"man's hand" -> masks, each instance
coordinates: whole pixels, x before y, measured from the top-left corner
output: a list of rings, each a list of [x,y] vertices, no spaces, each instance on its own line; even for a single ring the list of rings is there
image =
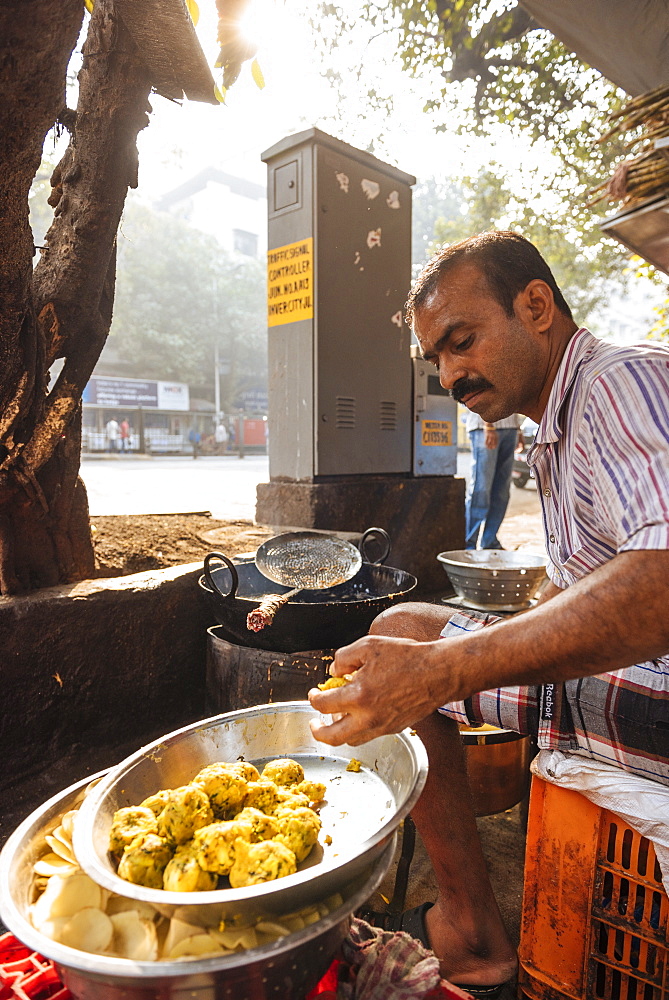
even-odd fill
[[[446,701],[460,698],[460,693],[454,689],[450,692],[443,684],[445,641],[427,643],[379,636],[367,636],[337,651],[332,671],[336,676],[355,674],[347,685],[326,691],[311,689],[308,697],[314,709],[323,714],[344,715],[329,726],[317,719],[311,722],[312,732],[318,740],[335,746],[344,743],[356,746],[382,735],[398,732],[422,719]],[[437,659],[442,663],[442,678],[438,682]]]
[[[496,449],[498,445],[498,435],[497,431],[492,424],[484,424],[484,444],[487,449],[492,450]]]
[[[669,550],[640,550],[621,553],[565,590],[550,585],[542,602],[526,613],[461,636],[428,642],[371,635],[337,651],[332,671],[337,675],[356,674],[350,684],[328,691],[310,690],[308,699],[318,712],[344,715],[330,727],[313,719],[311,729],[317,739],[332,745],[356,745],[415,724],[440,705],[469,698],[475,692],[513,685],[532,685],[564,681],[614,670],[669,655],[669,620],[666,614],[666,581],[669,577]]]

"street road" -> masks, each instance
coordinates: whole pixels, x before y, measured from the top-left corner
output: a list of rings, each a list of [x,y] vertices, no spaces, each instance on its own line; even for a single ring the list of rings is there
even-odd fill
[[[86,456],[82,457],[81,474],[87,488],[91,515],[183,513],[195,511],[210,511],[216,519],[255,519],[256,485],[269,479],[267,455],[250,455],[241,460],[235,455],[220,457],[204,456],[194,460],[189,456],[127,458],[115,456]],[[543,552],[543,540],[539,501],[534,483],[530,482],[526,488],[520,490],[512,486],[508,512],[500,533],[502,544],[509,549],[520,547],[530,551]],[[469,477],[470,455],[461,452],[458,456],[458,475]]]
[[[82,456],[81,474],[87,489],[91,515],[169,513],[208,511],[217,519],[254,519],[257,483],[268,481],[268,457],[264,455],[250,455],[241,460],[235,456],[204,456],[194,460],[189,456],[171,456],[147,458],[126,458],[118,456]]]

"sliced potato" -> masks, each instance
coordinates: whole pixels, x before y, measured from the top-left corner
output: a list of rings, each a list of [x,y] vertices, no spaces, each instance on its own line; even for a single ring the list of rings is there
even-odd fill
[[[224,949],[207,933],[201,933],[185,938],[175,945],[167,957],[172,960],[189,957],[198,957],[208,955],[216,955],[225,954]]]
[[[53,853],[70,864],[77,866],[76,858],[70,845],[64,842],[52,835],[46,835],[45,839],[47,843],[52,849]]]
[[[60,934],[60,942],[65,945],[83,951],[91,953],[101,953],[107,950],[112,941],[114,928],[111,920],[102,910],[92,907],[85,907],[72,915],[61,929]]]
[[[52,836],[57,840],[58,840],[65,846],[72,850],[72,837],[70,833],[69,836],[62,823],[52,831]]]
[[[128,911],[135,911],[143,919],[154,921],[159,914],[157,910],[152,906],[144,901],[135,900],[113,894],[106,905],[106,911],[109,916]]]
[[[61,826],[66,836],[72,837],[74,824],[74,819],[78,810],[71,810],[63,814],[61,821]]]
[[[196,925],[192,925],[175,917],[171,919],[169,929],[163,947],[163,953],[166,958],[171,952],[182,940],[202,933],[202,928]]]
[[[291,933],[287,927],[280,923],[268,920],[260,921],[255,925],[256,932],[272,936],[276,938],[287,936]]]
[[[80,910],[88,907],[101,909],[103,901],[101,889],[84,873],[78,872],[63,878],[58,876],[51,878],[43,895],[36,903],[36,908],[45,900],[44,907],[48,906],[48,912],[47,919],[63,916],[72,916]]]
[[[60,942],[61,938],[60,936],[63,928],[68,922],[70,918],[68,917],[59,917],[51,920],[46,920],[39,925],[39,931],[47,937],[56,942]]]
[[[46,854],[35,863],[33,867],[36,874],[48,877],[56,875],[67,875],[72,874],[78,870],[78,865],[61,857],[52,852]]]
[[[225,930],[212,930],[209,932],[216,942],[223,946],[224,949],[232,951],[239,950],[244,950],[257,947],[258,943],[254,926],[245,928]]]
[[[158,958],[158,950],[156,928],[153,920],[147,920],[140,917],[137,911],[133,909],[113,914],[110,919],[113,926],[113,951],[121,957],[137,961],[152,961]]]

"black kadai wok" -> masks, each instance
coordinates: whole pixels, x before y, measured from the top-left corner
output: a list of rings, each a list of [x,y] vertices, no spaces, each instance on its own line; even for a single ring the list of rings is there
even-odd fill
[[[391,604],[404,600],[417,584],[416,578],[406,571],[382,565],[390,550],[390,539],[382,528],[370,528],[361,536],[360,549],[365,559],[367,546],[374,540],[382,545],[380,556],[373,562],[364,561],[358,573],[348,581],[328,589],[300,591],[284,605],[271,624],[257,633],[247,628],[248,612],[256,610],[267,595],[287,593],[291,588],[274,583],[262,574],[253,562],[233,563],[224,553],[212,552],[205,557],[203,574],[198,583],[206,593],[221,629],[220,637],[239,645],[282,652],[292,652],[338,647],[352,642],[366,634],[374,618]]]

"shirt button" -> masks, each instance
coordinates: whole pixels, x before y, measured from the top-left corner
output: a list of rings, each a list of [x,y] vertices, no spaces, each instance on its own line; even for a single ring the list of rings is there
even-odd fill
[[[555,536],[554,534],[550,534],[549,539],[551,543],[554,543],[555,541]]]
[[[552,494],[550,489],[546,489],[542,492],[544,492],[544,496],[549,497],[551,497]]]

